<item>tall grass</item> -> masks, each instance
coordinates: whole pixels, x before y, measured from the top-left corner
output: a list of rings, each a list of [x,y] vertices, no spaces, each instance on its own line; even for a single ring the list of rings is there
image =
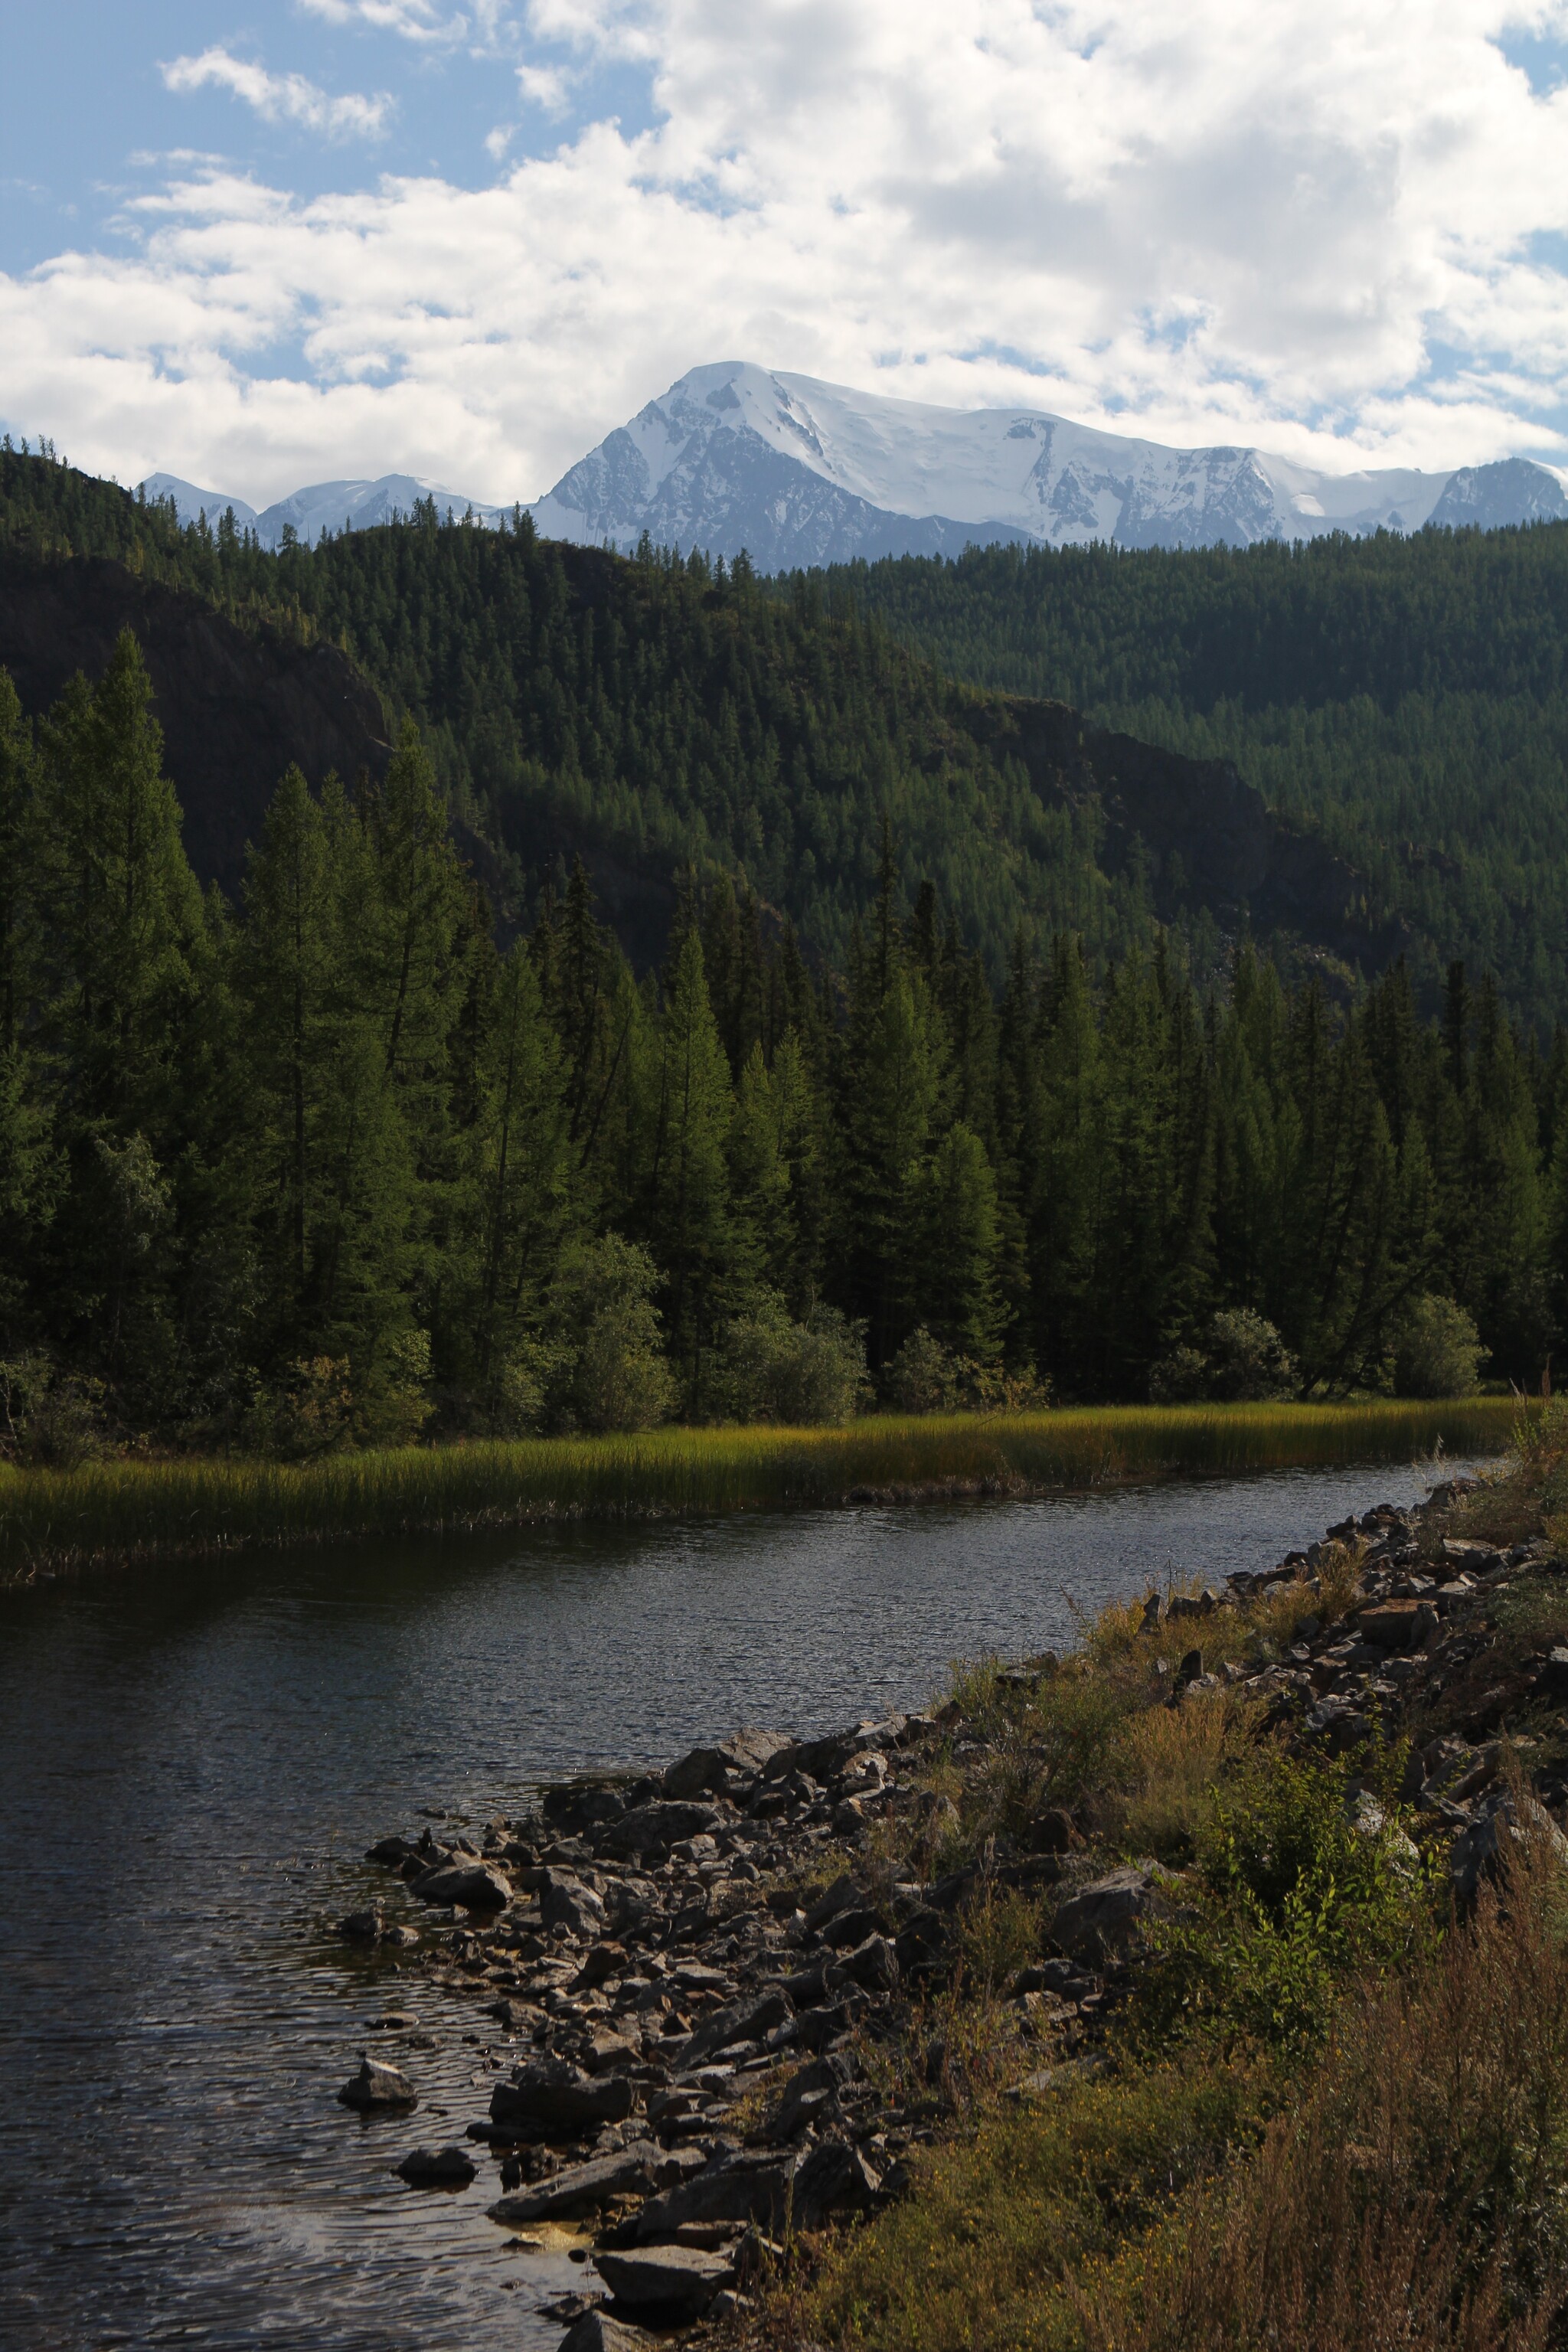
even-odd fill
[[[522,1440],[337,1454],[302,1465],[228,1458],[95,1463],[67,1472],[0,1469],[0,1581],[84,1561],[345,1537],[515,1524],[552,1516],[618,1517],[689,1514],[840,1502],[858,1494],[978,1493],[1076,1487],[1180,1473],[1198,1475],[1409,1458],[1441,1443],[1450,1453],[1491,1450],[1505,1443],[1518,1410],[1510,1399],[1456,1402],[1081,1409],[1001,1418],[873,1416],[837,1428],[669,1429],[623,1436]]]

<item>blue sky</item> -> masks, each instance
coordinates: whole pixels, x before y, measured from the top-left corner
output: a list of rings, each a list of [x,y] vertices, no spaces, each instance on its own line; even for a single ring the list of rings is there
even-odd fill
[[[0,421],[128,480],[158,467],[261,502],[314,478],[406,469],[490,499],[537,496],[582,452],[692,364],[737,357],[957,406],[1021,402],[1176,443],[1249,440],[1317,464],[1454,464],[1517,452],[1568,462],[1568,0],[1512,6],[1477,0],[275,0],[240,11],[170,0],[119,7],[62,0],[9,12],[0,102]]]

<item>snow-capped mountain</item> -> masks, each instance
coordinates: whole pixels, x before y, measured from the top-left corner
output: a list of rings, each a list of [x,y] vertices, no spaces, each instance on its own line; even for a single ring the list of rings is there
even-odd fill
[[[1568,501],[1555,475],[1526,459],[1444,473],[1394,469],[1329,475],[1254,448],[1225,446],[1184,451],[1089,429],[1047,413],[1019,409],[952,410],[856,391],[733,362],[693,370],[569,470],[531,512],[544,535],[627,547],[646,530],[654,542],[734,554],[744,547],[761,569],[1005,540],[1051,544],[1102,540],[1131,547],[1234,544],[1449,522],[1490,525],[1568,515]]]
[[[571,468],[529,511],[543,536],[631,550],[646,531],[655,544],[749,556],[762,571],[907,552],[955,554],[967,543],[1063,544],[1107,540],[1126,547],[1193,547],[1448,524],[1490,526],[1568,518],[1568,499],[1555,473],[1525,458],[1445,471],[1394,469],[1324,473],[1249,446],[1182,450],[1094,430],[1047,413],[1018,409],[954,410],[863,393],[738,362],[694,369]],[[173,495],[182,520],[216,522],[226,506],[268,546],[279,546],[287,524],[309,545],[327,530],[374,526],[433,497],[438,512],[493,526],[512,509],[486,505],[404,474],[312,485],[258,513],[243,501],[157,473],[144,486],[149,495]]]
[[[204,512],[210,527],[216,527],[226,509],[233,508],[237,523],[254,530],[264,547],[280,546],[285,527],[291,524],[300,542],[313,546],[324,531],[368,528],[411,513],[417,500],[434,499],[438,515],[460,519],[471,509],[476,520],[492,528],[510,510],[480,504],[420,478],[392,474],[374,479],[338,480],[306,487],[258,513],[242,499],[223,493],[202,489],[165,472],[150,476],[142,486],[149,499],[173,496],[181,523],[195,522]]]

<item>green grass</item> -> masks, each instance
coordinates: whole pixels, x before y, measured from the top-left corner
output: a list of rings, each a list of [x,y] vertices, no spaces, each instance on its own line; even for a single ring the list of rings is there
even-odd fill
[[[0,1469],[0,1581],[95,1559],[222,1550],[241,1546],[510,1524],[552,1516],[625,1517],[838,1503],[863,1488],[900,1494],[1077,1487],[1175,1474],[1207,1475],[1409,1458],[1440,1443],[1451,1454],[1501,1448],[1518,1414],[1510,1398],[1447,1403],[1080,1409],[1005,1418],[873,1416],[837,1428],[668,1429],[632,1435],[507,1441],[337,1454],[302,1465],[227,1458],[91,1464],[68,1472]]]

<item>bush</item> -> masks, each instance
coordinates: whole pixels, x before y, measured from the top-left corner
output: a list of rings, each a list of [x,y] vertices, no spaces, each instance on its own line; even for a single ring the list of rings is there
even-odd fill
[[[1411,1300],[1395,1339],[1394,1370],[1394,1389],[1400,1396],[1436,1399],[1473,1395],[1479,1386],[1479,1367],[1487,1356],[1472,1318],[1454,1301],[1439,1295],[1426,1294]]]
[[[64,1372],[41,1350],[0,1360],[0,1457],[22,1465],[71,1470],[104,1451],[101,1382]]]
[[[1049,1403],[1049,1382],[1038,1380],[1030,1368],[1014,1372],[950,1351],[922,1325],[912,1333],[885,1368],[882,1377],[887,1402],[897,1412],[920,1415],[969,1412],[985,1413],[1017,1412],[1042,1410]]]
[[[815,1306],[804,1322],[794,1322],[779,1295],[768,1291],[750,1314],[730,1323],[724,1337],[718,1385],[722,1410],[742,1423],[770,1422],[798,1425],[844,1423],[855,1413],[867,1382],[863,1323],[852,1322],[829,1307]]]
[[[1151,1964],[1141,1972],[1129,2021],[1133,2045],[1163,2052],[1188,2032],[1290,2053],[1309,2050],[1326,2035],[1340,1987],[1353,1969],[1401,1960],[1417,1949],[1427,1924],[1421,1868],[1415,1850],[1383,1806],[1360,1814],[1352,1808],[1350,1763],[1269,1754],[1212,1790],[1195,1839],[1199,1880],[1194,1908],[1152,1927]]]
[[[647,1251],[613,1234],[575,1246],[565,1257],[552,1289],[550,1319],[556,1339],[551,1360],[552,1400],[558,1424],[594,1432],[631,1431],[655,1426],[668,1417],[676,1402],[677,1383],[662,1351],[659,1317],[651,1301],[658,1273]]]
[[[1157,1403],[1190,1402],[1205,1399],[1233,1402],[1261,1402],[1285,1400],[1296,1393],[1299,1369],[1275,1326],[1248,1307],[1218,1312],[1211,1320],[1203,1352],[1186,1345],[1179,1346],[1152,1368],[1150,1383],[1151,1399]]]

